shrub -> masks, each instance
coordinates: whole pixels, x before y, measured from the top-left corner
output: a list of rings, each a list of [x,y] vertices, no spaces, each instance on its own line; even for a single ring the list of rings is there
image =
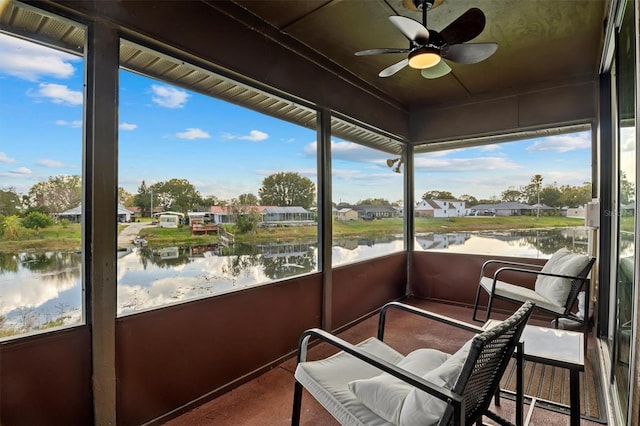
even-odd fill
[[[43,213],[39,212],[31,212],[22,220],[22,225],[26,228],[38,230],[53,225],[53,220],[47,215]]]
[[[246,234],[255,233],[260,219],[260,215],[255,212],[251,211],[249,212],[236,214],[235,219],[237,232],[241,234]]]
[[[11,215],[4,218],[4,220],[0,224],[0,233],[5,239],[10,240],[15,240],[19,237],[21,228],[19,216],[15,215]]]

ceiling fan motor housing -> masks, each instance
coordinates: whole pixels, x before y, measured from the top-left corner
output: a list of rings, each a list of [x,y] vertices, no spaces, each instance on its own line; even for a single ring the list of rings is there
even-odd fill
[[[429,10],[440,5],[444,0],[404,0],[403,3],[404,7],[410,10],[415,11],[420,11],[424,9]]]

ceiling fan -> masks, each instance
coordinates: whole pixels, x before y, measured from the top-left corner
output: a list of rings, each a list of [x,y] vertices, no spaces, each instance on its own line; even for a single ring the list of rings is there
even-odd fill
[[[404,5],[412,10],[422,10],[422,23],[404,16],[389,16],[390,20],[403,34],[409,41],[409,48],[381,48],[364,50],[355,53],[356,56],[362,56],[393,53],[408,53],[406,58],[384,69],[379,73],[379,77],[387,77],[391,76],[407,66],[421,70],[421,75],[425,78],[432,79],[441,77],[449,73],[451,69],[443,59],[462,64],[472,64],[480,62],[491,56],[497,49],[498,45],[494,43],[464,43],[477,37],[483,30],[485,26],[485,15],[479,8],[471,8],[439,32],[427,28],[427,11],[436,5],[441,4],[443,0],[404,0]]]

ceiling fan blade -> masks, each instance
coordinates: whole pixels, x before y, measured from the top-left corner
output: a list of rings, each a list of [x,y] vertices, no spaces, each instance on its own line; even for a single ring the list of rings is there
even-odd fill
[[[393,53],[407,53],[411,50],[409,49],[395,48],[379,48],[375,49],[370,49],[356,52],[355,55],[358,56],[374,55],[378,54]]]
[[[446,43],[450,45],[463,43],[471,40],[478,36],[484,29],[486,20],[484,13],[479,8],[471,8],[459,17],[440,32],[440,34]]]
[[[466,64],[472,64],[480,62],[486,59],[495,53],[498,47],[497,43],[491,43],[479,43],[457,44],[445,47],[441,52],[442,57],[457,63]]]
[[[406,66],[408,65],[408,58],[406,58],[386,68],[379,73],[379,77],[388,77],[394,74],[402,69]]]
[[[429,79],[435,79],[443,76],[449,73],[451,69],[447,63],[442,59],[438,64],[432,67],[421,70],[421,74],[424,78]]]
[[[426,44],[429,39],[429,31],[419,22],[407,17],[401,16],[390,16],[389,19],[409,40],[417,42],[419,44]]]

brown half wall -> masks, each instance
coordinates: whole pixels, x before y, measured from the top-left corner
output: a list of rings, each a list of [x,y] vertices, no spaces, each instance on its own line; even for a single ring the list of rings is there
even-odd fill
[[[321,304],[321,274],[313,275],[256,287],[236,292],[119,318],[116,325],[118,404],[118,425],[138,425],[168,414],[173,410],[184,411],[198,402],[203,402],[229,390],[271,367],[274,362],[295,350],[300,336],[305,329],[320,326]]]
[[[93,407],[91,381],[90,331],[88,325],[40,335],[22,338],[1,344],[0,367],[2,375],[1,390],[0,424],[4,426],[23,425],[38,425],[85,426],[93,423]]]
[[[405,296],[407,279],[406,252],[398,253],[342,267],[334,268],[332,276],[333,301],[332,308],[333,321],[331,327],[335,330],[379,309],[386,302],[399,299]]]
[[[137,425],[149,422],[158,423],[232,389],[265,371],[297,349],[299,337],[306,328],[321,327],[322,291],[322,274],[315,274],[303,277],[124,317],[117,319],[116,328],[118,394],[118,425]],[[403,252],[338,268],[333,271],[333,314],[336,327],[352,322],[380,308],[384,303],[404,296],[406,281],[406,254]]]
[[[528,259],[509,257],[432,252],[414,252],[413,261],[411,287],[412,295],[416,297],[469,306],[473,306],[478,286],[481,268],[484,262],[491,259],[496,259],[541,264],[545,263],[546,259]],[[494,310],[513,311],[515,305],[500,301],[494,301]],[[522,281],[523,285],[529,288],[534,288],[535,278],[533,275]],[[480,305],[486,307],[487,299],[487,294],[481,294]],[[498,268],[494,267],[488,270],[491,274]],[[505,273],[503,277],[508,280],[509,274]],[[479,317],[483,318],[484,312],[482,310]]]

